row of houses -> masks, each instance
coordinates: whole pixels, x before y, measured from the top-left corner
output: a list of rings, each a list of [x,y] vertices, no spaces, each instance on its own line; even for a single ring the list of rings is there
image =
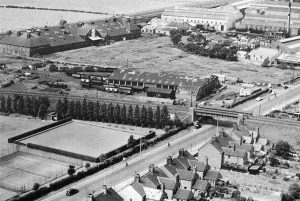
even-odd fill
[[[130,87],[135,90],[140,91],[148,91],[148,96],[175,99],[185,99],[193,101],[196,101],[210,94],[213,90],[217,89],[220,85],[218,77],[213,75],[207,78],[194,77],[174,75],[169,73],[159,73],[141,72],[130,69],[116,69],[107,79],[108,85],[115,86]]]
[[[94,45],[102,45],[107,44],[112,41],[116,41],[136,38],[141,35],[141,29],[132,22],[131,23],[130,18],[116,18],[114,17],[110,19],[86,22],[73,24],[69,24],[64,20],[60,20],[59,26],[35,28],[13,32],[9,31],[6,35],[0,39],[0,53],[17,54],[17,55],[30,56],[47,54],[55,52],[79,48]]]

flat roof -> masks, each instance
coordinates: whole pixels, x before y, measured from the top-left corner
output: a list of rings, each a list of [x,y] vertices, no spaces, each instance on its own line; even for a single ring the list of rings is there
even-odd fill
[[[55,127],[23,140],[20,141],[25,144],[30,143],[61,150],[93,157],[98,157],[101,155],[127,144],[129,136],[133,135],[135,139],[139,139],[148,134],[148,132],[142,133],[138,133],[131,130],[126,130],[118,128],[101,126],[100,124],[89,122],[85,122],[73,120],[68,123]]]

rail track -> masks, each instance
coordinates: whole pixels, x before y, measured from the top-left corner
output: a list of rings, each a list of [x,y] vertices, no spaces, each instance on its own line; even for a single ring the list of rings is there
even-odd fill
[[[255,116],[249,116],[245,121],[247,122],[258,123],[270,125],[279,125],[289,127],[295,127],[300,128],[300,121],[289,119],[280,119],[268,117],[260,116],[259,117]]]

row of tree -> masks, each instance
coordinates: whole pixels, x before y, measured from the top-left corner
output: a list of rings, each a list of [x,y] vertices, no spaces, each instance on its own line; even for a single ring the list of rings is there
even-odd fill
[[[66,97],[62,100],[58,99],[56,106],[56,112],[58,115],[58,119],[62,119],[68,117],[75,119],[93,121],[106,122],[122,124],[126,124],[145,127],[154,127],[163,128],[168,125],[176,124],[177,125],[181,124],[180,120],[176,117],[174,121],[170,121],[168,107],[164,105],[163,107],[157,106],[155,110],[150,107],[146,108],[144,105],[141,107],[137,105],[134,108],[131,104],[127,107],[124,103],[123,105],[109,103],[109,104],[104,103],[100,104],[99,102],[87,101],[86,99],[74,101],[73,100],[69,101]]]
[[[48,97],[45,96],[36,98],[36,97],[27,96],[25,97],[21,95],[16,94],[12,97],[8,96],[7,97],[3,96],[0,97],[0,112],[9,114],[12,113],[16,113],[38,117],[42,119],[44,119],[47,114],[48,109],[50,105],[50,101]]]

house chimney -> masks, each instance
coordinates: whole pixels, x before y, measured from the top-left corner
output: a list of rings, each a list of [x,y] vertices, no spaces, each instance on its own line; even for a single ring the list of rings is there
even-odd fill
[[[260,129],[258,125],[256,131],[257,129],[257,137],[261,136],[260,135]]]
[[[234,143],[232,147],[233,151],[237,150],[236,149],[236,147]]]
[[[149,171],[150,173],[154,173],[154,164],[150,164],[149,167]]]
[[[218,137],[214,136],[212,138],[212,142],[216,142],[217,138]]]
[[[27,33],[26,37],[29,38],[31,37],[31,33],[27,32]]]
[[[206,155],[205,157],[204,163],[207,167],[208,163],[208,157]]]
[[[180,149],[179,150],[179,157],[183,157],[184,155],[184,149],[182,148]]]
[[[166,184],[162,183],[161,188],[161,192],[164,193],[165,191],[165,185]]]
[[[225,136],[225,132],[223,128],[222,129],[220,132],[220,136],[223,137]]]
[[[254,142],[254,136],[252,131],[251,134],[251,143]]]
[[[139,174],[136,174],[134,177],[134,182],[140,182],[141,179]]]
[[[35,33],[39,36],[42,34],[40,33],[42,32],[38,31]]]
[[[240,140],[239,145],[242,145],[243,141],[243,137],[240,137]]]
[[[104,194],[107,194],[108,193],[107,186],[105,185],[103,185],[102,188]]]
[[[94,195],[91,193],[90,192],[87,196],[86,201],[94,201]]]
[[[21,36],[21,31],[17,31],[17,35],[18,37]]]
[[[193,167],[193,173],[196,174],[197,172],[197,166],[195,164]]]
[[[172,156],[168,156],[167,159],[167,164],[171,165],[172,163]]]

